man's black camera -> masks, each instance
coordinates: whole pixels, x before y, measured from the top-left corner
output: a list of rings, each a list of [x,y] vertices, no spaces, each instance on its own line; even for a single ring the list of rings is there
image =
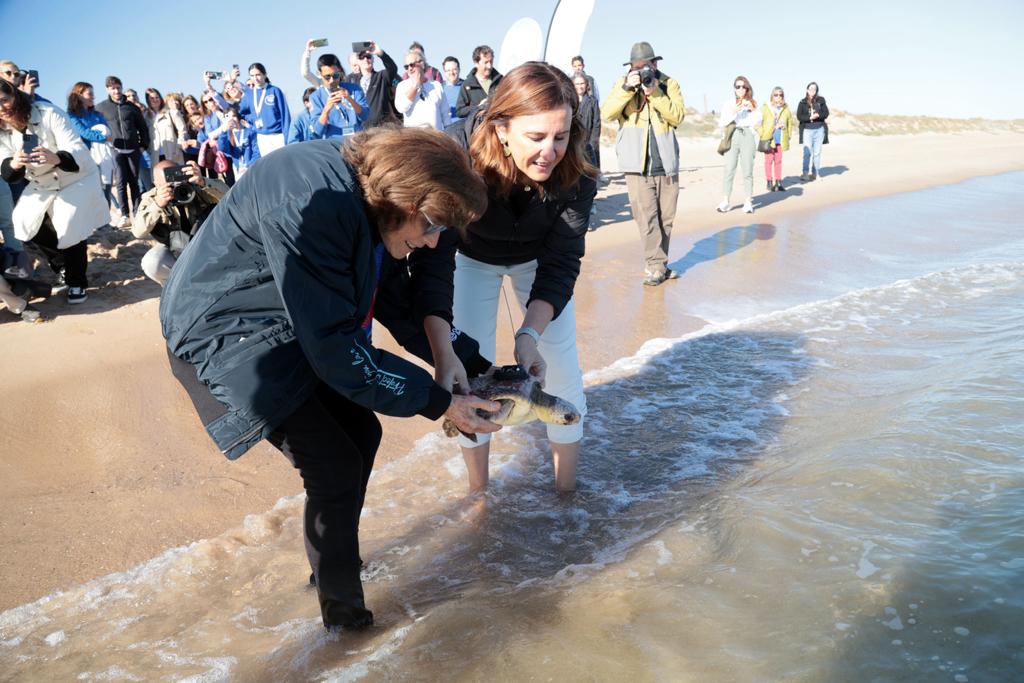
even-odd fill
[[[657,80],[656,73],[648,64],[643,67],[639,71],[641,85],[645,88],[649,88],[653,86]]]
[[[190,176],[186,174],[183,166],[174,166],[163,168],[165,182],[172,188],[172,195],[174,203],[181,205],[185,205],[190,203],[196,198],[196,191],[194,186],[190,181]]]

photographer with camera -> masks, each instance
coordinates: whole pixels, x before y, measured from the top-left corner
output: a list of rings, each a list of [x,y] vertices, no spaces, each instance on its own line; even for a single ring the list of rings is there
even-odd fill
[[[139,207],[132,224],[132,234],[139,239],[150,234],[158,243],[145,254],[141,262],[143,273],[163,287],[179,255],[193,235],[197,232],[203,221],[228,190],[228,185],[214,178],[204,179],[198,166],[194,161],[181,166],[165,160],[158,163],[153,170],[155,187],[143,194]]]
[[[657,65],[661,59],[648,42],[639,42],[632,46],[627,74],[619,79],[608,94],[601,110],[603,119],[617,122],[620,128],[616,143],[619,168],[625,175],[633,217],[638,226],[644,246],[646,271],[643,285],[656,286],[679,276],[667,267],[669,244],[678,198],[679,145],[674,133],[685,117],[684,102],[678,82],[661,72]]]

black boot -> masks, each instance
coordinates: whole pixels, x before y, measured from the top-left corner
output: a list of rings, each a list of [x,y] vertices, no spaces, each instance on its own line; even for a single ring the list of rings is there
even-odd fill
[[[773,182],[770,178],[769,180],[768,178],[766,186],[767,191],[774,191],[774,187]]]
[[[785,189],[782,185],[781,180],[777,180],[775,184],[775,187],[776,191],[782,192],[786,190]]]
[[[328,577],[321,574],[321,583],[317,587],[322,617],[325,628],[332,630],[339,628],[354,629],[364,628],[373,625],[373,613],[365,608],[363,589],[360,578],[360,569],[357,565],[343,570],[332,572],[332,576]]]

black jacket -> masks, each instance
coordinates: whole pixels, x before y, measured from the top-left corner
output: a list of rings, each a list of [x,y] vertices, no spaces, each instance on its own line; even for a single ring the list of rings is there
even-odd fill
[[[492,79],[489,92],[485,92],[476,75],[476,70],[474,66],[465,80],[459,93],[456,109],[456,116],[461,118],[467,116],[473,108],[478,106],[480,102],[489,97],[495,90],[503,76],[496,69],[492,69]]]
[[[111,130],[112,138],[112,145],[116,148],[125,150],[148,149],[150,142],[148,127],[140,110],[124,98],[116,103],[108,98],[95,106],[96,110],[104,116]]]
[[[799,122],[799,143],[803,145],[803,135],[805,128],[811,129],[822,127],[825,129],[823,144],[828,144],[828,125],[826,121],[829,115],[829,111],[825,99],[820,96],[813,97],[813,108],[819,112],[819,118],[813,122],[811,120],[811,109],[808,105],[806,98],[800,100],[796,115]]]
[[[599,107],[597,100],[591,95],[587,94],[582,99],[579,106],[578,116],[587,135],[587,141],[591,148],[591,151],[599,153],[600,147],[601,125],[601,119]],[[591,159],[597,158],[595,154],[592,154]]]
[[[160,319],[170,353],[194,367],[198,378],[227,411],[205,426],[226,457],[235,459],[266,436],[309,397],[320,381],[357,404],[384,414],[402,416],[420,414],[435,420],[447,410],[452,397],[421,367],[371,345],[363,328],[371,313],[407,349],[430,363],[431,356],[422,321],[430,313],[451,320],[456,231],[447,231],[436,249],[420,249],[399,263],[383,251],[378,288],[375,249],[380,243],[378,231],[367,215],[358,184],[340,154],[342,141],[333,139],[288,146],[251,167],[212,212],[173,269],[161,298]],[[486,370],[490,363],[479,356],[475,340],[460,334],[453,345],[471,375]]]
[[[382,53],[381,58],[385,68],[374,72],[371,76],[368,88],[365,92],[365,96],[370,108],[369,116],[362,126],[368,128],[387,123],[400,122],[401,118],[393,103],[393,85],[399,78],[398,67],[391,57],[386,53]],[[349,75],[347,79],[349,83],[360,85],[361,76],[358,72]]]
[[[585,238],[597,187],[595,179],[584,176],[575,187],[560,193],[549,193],[543,200],[536,191],[517,190],[508,198],[500,198],[490,191],[488,209],[480,220],[469,226],[467,239],[458,249],[475,260],[496,265],[516,265],[536,259],[539,264],[528,300],[538,299],[551,303],[556,319],[572,296],[585,248]]]

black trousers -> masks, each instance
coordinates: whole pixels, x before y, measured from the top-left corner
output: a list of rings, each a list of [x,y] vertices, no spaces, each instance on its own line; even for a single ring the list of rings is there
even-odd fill
[[[270,434],[268,441],[283,453],[299,471],[307,496],[304,514],[304,534],[306,551],[314,575],[325,623],[332,626],[335,619],[344,625],[353,613],[350,608],[364,609],[363,593],[359,576],[361,564],[358,539],[358,529],[368,481],[382,434],[380,423],[373,412],[350,401],[321,382],[311,397]],[[167,352],[172,372],[186,390],[205,426],[225,413],[226,409],[197,378],[194,367]],[[343,615],[331,619],[329,604],[342,605]]]
[[[86,288],[88,284],[86,272],[88,262],[87,241],[84,240],[70,247],[58,249],[58,237],[49,216],[46,216],[38,232],[29,242],[39,248],[47,259],[51,268],[58,274],[63,270],[66,284],[70,287],[77,287]]]
[[[139,172],[141,164],[141,150],[136,150],[129,154],[121,154],[115,150],[113,155],[114,159],[113,180],[115,194],[123,216],[132,216],[137,209],[140,201]],[[131,198],[131,203],[129,206],[128,199],[129,194]]]
[[[269,436],[268,440],[286,456],[299,471],[307,496],[304,517],[304,530],[307,555],[315,577],[320,601],[333,600],[362,607],[363,597],[359,576],[360,561],[358,529],[368,481],[382,434],[380,423],[373,412],[350,401],[321,383],[312,397],[289,417]]]

